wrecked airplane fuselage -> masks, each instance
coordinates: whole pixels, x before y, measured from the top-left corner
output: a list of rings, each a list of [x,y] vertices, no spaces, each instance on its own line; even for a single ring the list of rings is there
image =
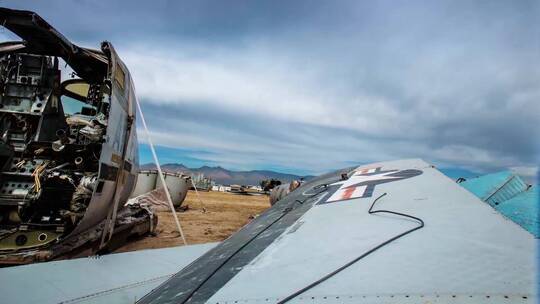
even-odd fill
[[[151,226],[149,219],[153,215],[137,210],[120,210],[135,185],[138,168],[137,139],[134,125],[135,115],[135,97],[133,83],[129,73],[109,42],[103,42],[100,51],[83,48],[71,43],[38,15],[32,12],[0,8],[0,24],[21,37],[23,41],[0,43],[0,263],[22,263],[53,258],[84,245],[91,246],[90,252],[104,248],[114,235],[119,213],[133,219],[135,225]],[[138,227],[139,232],[149,230]]]

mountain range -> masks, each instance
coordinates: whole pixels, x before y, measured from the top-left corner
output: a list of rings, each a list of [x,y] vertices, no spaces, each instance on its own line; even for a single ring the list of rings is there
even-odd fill
[[[173,163],[161,164],[162,171],[174,173],[180,172],[194,176],[202,173],[206,177],[210,178],[218,184],[229,185],[233,184],[246,185],[259,185],[262,180],[271,179],[276,179],[284,182],[288,182],[302,178],[307,179],[311,178],[313,176],[302,176],[277,172],[269,170],[234,171],[232,170],[228,170],[219,166],[215,167],[203,166],[199,168],[189,168],[181,164]],[[140,165],[140,170],[155,170],[156,166],[152,163]]]
[[[178,163],[168,163],[161,166],[163,171],[173,173],[181,172],[193,176],[197,175],[201,173],[206,177],[210,178],[218,184],[229,185],[233,184],[246,185],[259,185],[262,180],[271,179],[275,179],[284,182],[288,182],[302,178],[308,180],[314,176],[302,176],[277,172],[269,170],[234,171],[218,166],[215,167],[203,166],[199,168],[190,168]],[[440,171],[444,174],[453,179],[457,179],[459,177],[463,177],[467,178],[481,175],[482,174],[459,168],[441,168]],[[140,170],[155,170],[156,166],[152,163],[148,163],[140,166]]]

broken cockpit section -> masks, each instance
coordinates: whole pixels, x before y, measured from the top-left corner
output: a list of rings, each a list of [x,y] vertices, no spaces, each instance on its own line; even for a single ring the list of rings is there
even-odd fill
[[[0,164],[2,169],[0,175],[0,250],[39,246],[55,240],[60,236],[69,233],[83,217],[97,183],[98,165],[107,124],[109,105],[110,85],[104,81],[100,82],[90,82],[81,78],[75,78],[62,81],[59,57],[53,56],[18,53],[3,55],[0,59]],[[29,237],[27,233],[16,233],[16,231],[31,231],[35,238]]]
[[[91,247],[88,254],[107,249],[117,235],[122,240],[133,234],[139,235],[155,228],[155,215],[139,207],[122,207],[135,185],[138,166],[136,130],[131,127],[136,117],[132,106],[135,97],[133,85],[127,69],[108,42],[103,42],[99,51],[74,45],[34,12],[0,8],[0,24],[21,38],[22,41],[0,43],[0,263],[22,263],[53,258],[61,254],[72,254],[75,248]]]

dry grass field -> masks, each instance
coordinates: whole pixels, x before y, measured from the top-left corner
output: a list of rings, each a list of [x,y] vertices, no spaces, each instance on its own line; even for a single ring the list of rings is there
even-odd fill
[[[198,199],[194,191],[189,191],[183,206],[190,206],[187,211],[177,213],[188,244],[193,244],[222,241],[238,230],[246,224],[255,216],[261,213],[270,207],[268,196],[264,195],[260,196],[251,196],[239,195],[223,192],[199,192],[200,197],[204,204],[206,212],[203,211],[203,206]],[[138,240],[131,242],[116,250],[116,252],[122,252],[146,249],[169,247],[182,245],[182,241],[179,237],[172,213],[168,212],[158,212],[158,223],[156,231],[156,236],[148,236]]]

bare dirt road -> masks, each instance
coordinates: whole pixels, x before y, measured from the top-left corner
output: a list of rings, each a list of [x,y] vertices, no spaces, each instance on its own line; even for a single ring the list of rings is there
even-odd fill
[[[268,196],[264,195],[260,196],[251,196],[239,195],[223,192],[198,192],[203,202],[207,212],[203,212],[203,206],[199,201],[194,190],[189,192],[182,206],[189,206],[188,210],[184,212],[177,212],[182,227],[188,244],[193,244],[222,241],[238,230],[246,224],[255,216],[261,213],[270,207]],[[182,241],[179,237],[172,213],[168,212],[158,212],[158,223],[156,231],[156,236],[148,236],[138,240],[129,243],[116,250],[115,252],[122,252],[146,249],[169,247],[182,245]]]

